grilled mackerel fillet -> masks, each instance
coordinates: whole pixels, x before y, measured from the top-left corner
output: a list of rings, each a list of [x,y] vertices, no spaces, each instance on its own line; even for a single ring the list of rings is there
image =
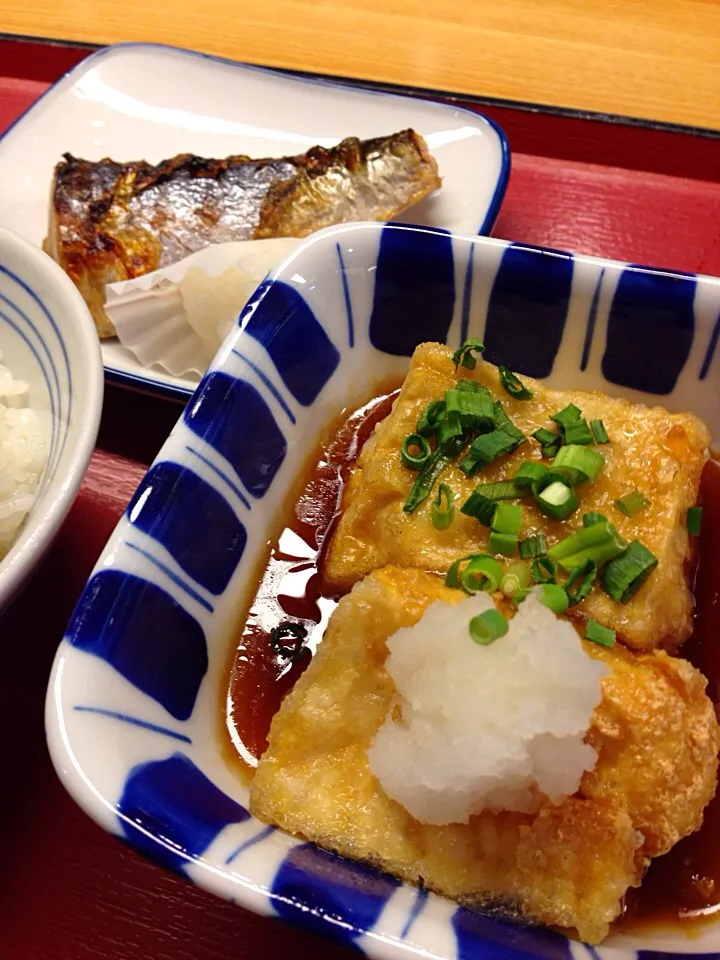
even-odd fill
[[[94,163],[68,155],[55,167],[46,251],[61,265],[78,287],[91,311],[101,338],[114,336],[114,330],[104,311],[104,285],[138,276],[171,264],[208,245],[230,241],[284,237],[303,237],[323,227],[349,221],[390,220],[441,186],[437,166],[422,137],[410,129],[389,136],[362,141],[349,137],[333,148],[313,147],[305,155],[278,159],[254,159],[241,155],[213,161],[184,153],[154,166],[145,162],[119,163],[106,159]]]

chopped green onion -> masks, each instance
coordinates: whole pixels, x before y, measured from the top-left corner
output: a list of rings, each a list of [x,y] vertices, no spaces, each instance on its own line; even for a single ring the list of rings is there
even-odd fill
[[[461,507],[461,512],[476,519],[483,525],[488,527],[491,526],[496,507],[496,502],[487,498],[475,490]]]
[[[631,517],[650,503],[639,490],[633,490],[632,492],[615,501],[616,508],[622,512],[625,516]]]
[[[537,558],[533,563],[531,569],[532,576],[534,583],[556,583],[557,565],[549,556]]]
[[[572,571],[569,578],[564,585],[564,589],[567,594],[570,606],[576,605],[586,598],[590,593],[593,587],[597,574],[597,566],[594,561],[590,559],[586,559]]]
[[[564,438],[565,444],[580,445],[589,445],[594,442],[594,438],[586,420],[581,419],[568,424],[565,428],[565,433]]]
[[[690,535],[698,537],[701,531],[703,508],[701,507],[695,506],[688,509],[686,520],[686,526]]]
[[[515,535],[519,534],[522,525],[523,515],[523,511],[520,505],[498,502],[492,522],[492,527],[493,531],[503,534],[511,534]]]
[[[445,394],[445,403],[448,416],[455,411],[459,416],[464,430],[486,433],[494,429],[494,403],[488,390],[478,384],[478,390],[474,391],[455,389],[448,390]]]
[[[598,567],[618,557],[627,547],[627,543],[618,533],[613,525],[606,521],[584,527],[555,544],[548,551],[548,556],[569,572],[573,570],[590,558]]]
[[[487,484],[481,484],[476,487],[476,492],[493,501],[518,499],[527,495],[528,491],[524,488],[520,486],[514,481],[503,481]]]
[[[477,437],[470,446],[468,454],[460,464],[460,469],[469,475],[473,475],[480,466],[487,464],[504,454],[512,452],[526,440],[525,435],[515,427],[505,413],[501,402],[494,403],[494,414],[495,430]]]
[[[541,444],[541,453],[544,458],[553,458],[557,453],[562,442],[562,438],[559,434],[541,427],[531,435]]]
[[[544,479],[548,472],[548,466],[534,461],[526,461],[521,465],[513,478],[513,483],[517,486],[529,486],[538,481]]]
[[[508,534],[492,530],[488,540],[488,548],[492,553],[510,557],[514,555],[516,551],[519,537],[515,534]]]
[[[460,415],[456,410],[451,412],[447,412],[445,417],[439,423],[437,429],[437,449],[450,446],[453,446],[452,441],[460,439],[464,440],[464,432]]]
[[[532,591],[531,588],[520,588],[514,595],[512,599],[516,607],[519,607],[522,602],[529,596]]]
[[[462,589],[471,594],[480,590],[488,592],[496,590],[503,576],[503,567],[495,558],[485,554],[471,554],[460,558],[453,563],[447,572],[445,582],[446,586],[455,589]],[[461,570],[461,566],[467,561],[467,565]]]
[[[595,419],[590,421],[590,426],[596,443],[601,444],[608,443],[610,440],[603,422],[601,419]]]
[[[270,645],[275,652],[284,657],[293,661],[299,658],[306,651],[305,643],[308,631],[306,626],[297,622],[285,621],[271,631],[270,636]]]
[[[486,646],[491,644],[496,640],[507,634],[509,627],[507,619],[495,609],[484,611],[484,612],[472,618],[469,624],[469,632],[471,637],[476,643]]]
[[[507,415],[501,401],[496,401],[494,405],[494,419],[496,428],[505,432],[516,442],[517,447],[527,439],[523,433],[516,427]]]
[[[463,391],[474,392],[489,392],[486,387],[472,380],[466,379],[462,379],[457,382],[455,389]]]
[[[477,338],[470,338],[463,343],[453,354],[452,359],[456,369],[461,366],[471,370],[475,368],[476,364],[476,358],[472,353],[481,354],[485,349],[483,343]]]
[[[460,464],[460,469],[469,475],[473,474],[480,465],[487,465],[501,455],[512,452],[519,444],[503,430],[496,430],[476,437],[469,449],[467,455]]]
[[[534,395],[520,380],[516,375],[511,372],[507,366],[501,365],[499,368],[499,377],[501,385],[512,398],[524,400],[532,399]]]
[[[642,585],[659,562],[654,554],[638,541],[633,541],[622,555],[607,564],[601,576],[601,586],[616,602],[627,603]]]
[[[583,526],[587,528],[596,524],[607,522],[607,518],[602,513],[596,512],[589,512],[583,515]]]
[[[531,572],[528,564],[520,561],[509,565],[500,583],[500,589],[503,594],[508,597],[513,597],[522,589],[529,588],[532,582]]]
[[[584,637],[588,640],[606,647],[612,647],[616,639],[616,631],[603,625],[590,618],[587,622]]]
[[[541,534],[537,534],[519,542],[519,554],[522,559],[532,559],[540,557],[546,554],[547,550],[547,542],[545,536]]]
[[[437,529],[442,530],[447,528],[452,521],[454,514],[454,495],[452,490],[446,483],[439,484],[437,495],[431,507],[431,518],[433,526]]]
[[[604,456],[597,450],[580,445],[568,444],[560,448],[551,465],[551,470],[562,474],[568,478],[572,484],[578,484],[596,480],[605,465]]]
[[[442,473],[458,455],[465,440],[459,420],[459,415],[455,415],[444,419],[438,427],[438,441],[437,446],[429,458],[425,462],[417,476],[403,508],[404,512],[411,513],[424,501],[431,492],[435,482]]]
[[[446,405],[444,400],[434,400],[429,403],[418,419],[416,429],[418,434],[424,437],[429,437],[434,434],[439,424],[444,418],[446,414]]]
[[[557,615],[564,613],[567,609],[569,604],[569,598],[564,588],[554,583],[547,582],[542,585],[542,593],[540,601]]]
[[[581,420],[581,410],[575,405],[571,403],[560,411],[550,416],[550,419],[557,423],[563,435],[567,426]]]
[[[402,462],[408,469],[415,470],[419,470],[427,461],[431,455],[431,450],[428,441],[418,433],[406,437],[402,444],[400,453]]]
[[[552,479],[544,488],[540,489],[543,484],[535,485],[534,490],[538,508],[544,515],[556,520],[563,520],[570,516],[579,506],[579,500],[572,487],[563,479]],[[551,473],[550,477],[557,476]]]

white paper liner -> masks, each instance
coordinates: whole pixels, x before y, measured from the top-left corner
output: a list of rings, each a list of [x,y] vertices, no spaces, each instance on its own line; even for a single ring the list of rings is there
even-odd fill
[[[159,367],[174,376],[202,375],[245,305],[264,278],[302,242],[297,239],[282,238],[221,244],[203,249],[172,265],[137,278],[108,285],[105,289],[105,310],[115,328],[119,341],[146,367]]]

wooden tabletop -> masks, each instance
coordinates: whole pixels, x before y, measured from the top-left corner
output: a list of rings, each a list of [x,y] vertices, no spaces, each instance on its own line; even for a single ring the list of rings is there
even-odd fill
[[[485,0],[264,0],[69,0],[34,0],[0,0],[0,32],[101,43],[133,40],[163,42],[254,63],[420,87],[678,123],[720,130],[720,4],[715,0]]]

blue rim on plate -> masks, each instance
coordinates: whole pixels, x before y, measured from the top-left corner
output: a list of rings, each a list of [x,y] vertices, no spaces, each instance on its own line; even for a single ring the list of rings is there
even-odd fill
[[[400,225],[352,224],[323,231],[308,239],[255,293],[135,495],[90,577],[58,651],[48,691],[46,721],[51,757],[68,791],[97,822],[162,865],[254,911],[283,918],[381,957],[423,956],[454,960],[483,956],[648,960],[651,955],[720,953],[720,929],[709,927],[694,938],[616,934],[608,944],[586,949],[551,931],[522,929],[479,915],[269,828],[248,815],[247,790],[230,767],[216,737],[225,700],[228,655],[244,608],[256,589],[258,565],[310,451],[339,411],[366,400],[374,384],[402,378],[416,343],[431,339],[456,346],[468,335],[484,339],[488,358],[560,388],[594,389],[700,415],[720,435],[717,341],[720,324],[720,280],[658,270],[506,242]]]
[[[195,61],[226,65],[257,75],[280,79],[289,85],[304,84],[311,87],[342,91],[369,98],[382,98],[386,100],[406,100],[418,110],[429,107],[468,117],[474,125],[487,125],[497,139],[500,157],[492,194],[473,228],[481,236],[491,230],[499,211],[509,178],[510,168],[510,150],[504,133],[495,121],[484,115],[463,107],[431,101],[415,96],[405,96],[400,92],[389,93],[344,81],[335,81],[324,78],[293,74],[162,44],[122,43],[97,50],[67,72],[0,135],[0,144],[29,118],[39,111],[51,108],[49,101],[55,95],[74,85],[91,70],[96,69],[107,58],[137,51],[146,51],[160,55],[179,55]],[[155,376],[152,370],[126,370],[105,362],[107,381],[176,400],[187,401],[194,389],[185,382],[172,383],[173,379],[167,375]],[[76,149],[71,142],[64,149]],[[446,222],[438,226],[451,226]]]

